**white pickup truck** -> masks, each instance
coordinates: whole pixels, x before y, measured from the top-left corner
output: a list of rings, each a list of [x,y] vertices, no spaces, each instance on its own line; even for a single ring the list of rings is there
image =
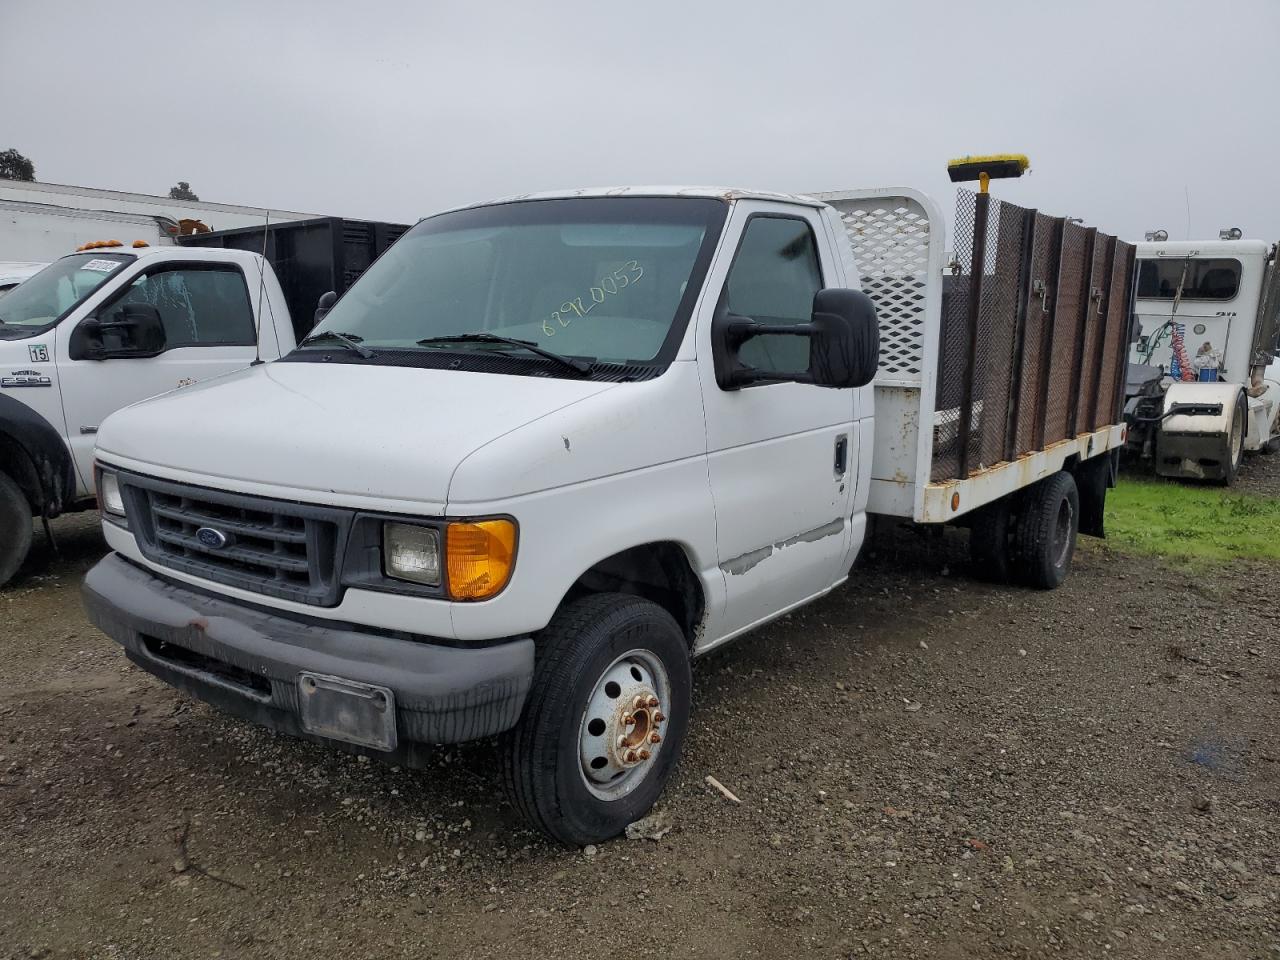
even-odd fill
[[[1056,390],[1058,341],[1040,330],[996,341],[984,333],[1002,300],[981,291],[1019,273],[1020,225],[1040,215],[1003,205],[995,273],[943,264],[942,216],[930,199],[911,190],[856,191],[817,198],[722,189],[625,188],[527,196],[428,217],[401,239],[330,309],[312,342],[270,363],[119,411],[97,433],[97,483],[110,554],[85,577],[88,615],[144,669],[230,712],[288,733],[413,765],[426,745],[501,735],[504,778],[517,810],[550,836],[577,845],[614,836],[653,805],[676,762],[690,717],[691,659],[828,592],[847,579],[873,513],[924,523],[973,521],[975,552],[987,572],[1050,588],[1066,577],[1078,528],[1101,534],[1101,504],[1123,434],[1118,401],[1101,409],[1070,375],[1119,380],[1125,329],[1103,331],[1107,351],[1061,346],[1070,396]],[[967,337],[943,340],[943,274],[970,286],[983,362],[964,361],[961,408],[938,392]],[[1127,308],[1127,279],[1078,304],[1086,326],[1105,316],[1108,294]],[[998,353],[1037,376],[997,389]],[[1052,303],[1034,266],[1018,309]],[[1108,278],[1116,240],[1095,234]],[[1014,450],[1010,459],[985,454],[987,435]]]
[[[273,270],[258,254],[230,250],[120,245],[71,254],[55,261],[0,299],[0,587],[11,578],[27,554],[32,538],[32,516],[48,518],[93,505],[93,443],[101,421],[111,412],[136,401],[286,353],[296,346],[289,311]]]

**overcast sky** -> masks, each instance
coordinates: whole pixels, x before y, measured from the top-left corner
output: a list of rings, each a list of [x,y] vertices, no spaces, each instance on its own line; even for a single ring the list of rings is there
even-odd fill
[[[0,1],[0,149],[13,146],[33,160],[42,181],[163,194],[181,178],[206,200],[405,222],[458,203],[543,189],[627,183],[709,183],[792,191],[906,184],[923,188],[952,208],[944,162],[965,153],[1023,152],[1034,170],[1019,183],[996,184],[997,195],[1133,238],[1157,226],[1184,237],[1189,193],[1192,234],[1204,237],[1229,224],[1266,240],[1280,238],[1280,0],[1096,0],[1000,2],[631,2],[482,3],[372,0],[221,0],[217,3]]]

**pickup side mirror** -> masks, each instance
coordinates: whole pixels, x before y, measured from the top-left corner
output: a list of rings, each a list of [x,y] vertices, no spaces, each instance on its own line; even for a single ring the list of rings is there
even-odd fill
[[[112,311],[106,319],[89,318],[80,323],[73,333],[69,346],[70,359],[144,358],[153,357],[163,352],[166,346],[166,336],[161,316],[156,306],[145,303],[130,303]]]
[[[858,291],[830,287],[815,293],[811,322],[804,324],[763,324],[729,313],[724,305],[716,313],[711,330],[714,366],[717,383],[723,390],[735,390],[754,383],[797,382],[842,389],[861,387],[873,381],[878,365],[879,340],[875,306],[871,298]],[[795,373],[759,370],[743,363],[740,358],[740,347],[750,339],[763,335],[803,336],[809,338],[809,363],[806,371]]]
[[[334,291],[329,291],[322,294],[319,298],[317,307],[314,314],[313,327],[318,324],[332,307],[337,299],[337,293]]]

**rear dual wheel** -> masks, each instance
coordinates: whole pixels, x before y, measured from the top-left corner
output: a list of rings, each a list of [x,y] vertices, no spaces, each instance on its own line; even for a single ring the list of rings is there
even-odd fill
[[[1067,471],[1061,471],[1032,486],[1017,497],[1009,496],[981,508],[973,519],[970,532],[970,552],[976,570],[982,578],[998,582],[1013,582],[1042,589],[1053,589],[1060,585],[1069,574],[1079,527],[1079,494],[1074,478]]]
[[[520,723],[504,737],[501,749],[505,784],[513,805],[536,829],[565,844],[581,845],[611,838],[648,812],[661,793],[676,764],[688,724],[691,684],[690,658],[685,636],[670,614],[652,602],[629,595],[600,593],[566,604],[537,639],[535,675]]]

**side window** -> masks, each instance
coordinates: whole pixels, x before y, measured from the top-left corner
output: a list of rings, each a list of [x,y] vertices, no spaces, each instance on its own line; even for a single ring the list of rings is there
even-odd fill
[[[806,221],[792,218],[757,216],[749,220],[727,281],[728,311],[763,323],[778,324],[806,324],[811,318],[814,294],[824,286],[813,230]],[[808,366],[808,340],[801,337],[774,336],[755,338],[745,343],[740,354],[742,361],[762,370],[780,372],[804,371]]]
[[[180,265],[144,274],[136,279],[122,296],[109,307],[108,311],[133,303],[146,303],[158,308],[165,329],[167,349],[186,346],[251,345],[255,340],[255,329],[249,296],[243,274],[234,267],[220,265],[212,267]]]

